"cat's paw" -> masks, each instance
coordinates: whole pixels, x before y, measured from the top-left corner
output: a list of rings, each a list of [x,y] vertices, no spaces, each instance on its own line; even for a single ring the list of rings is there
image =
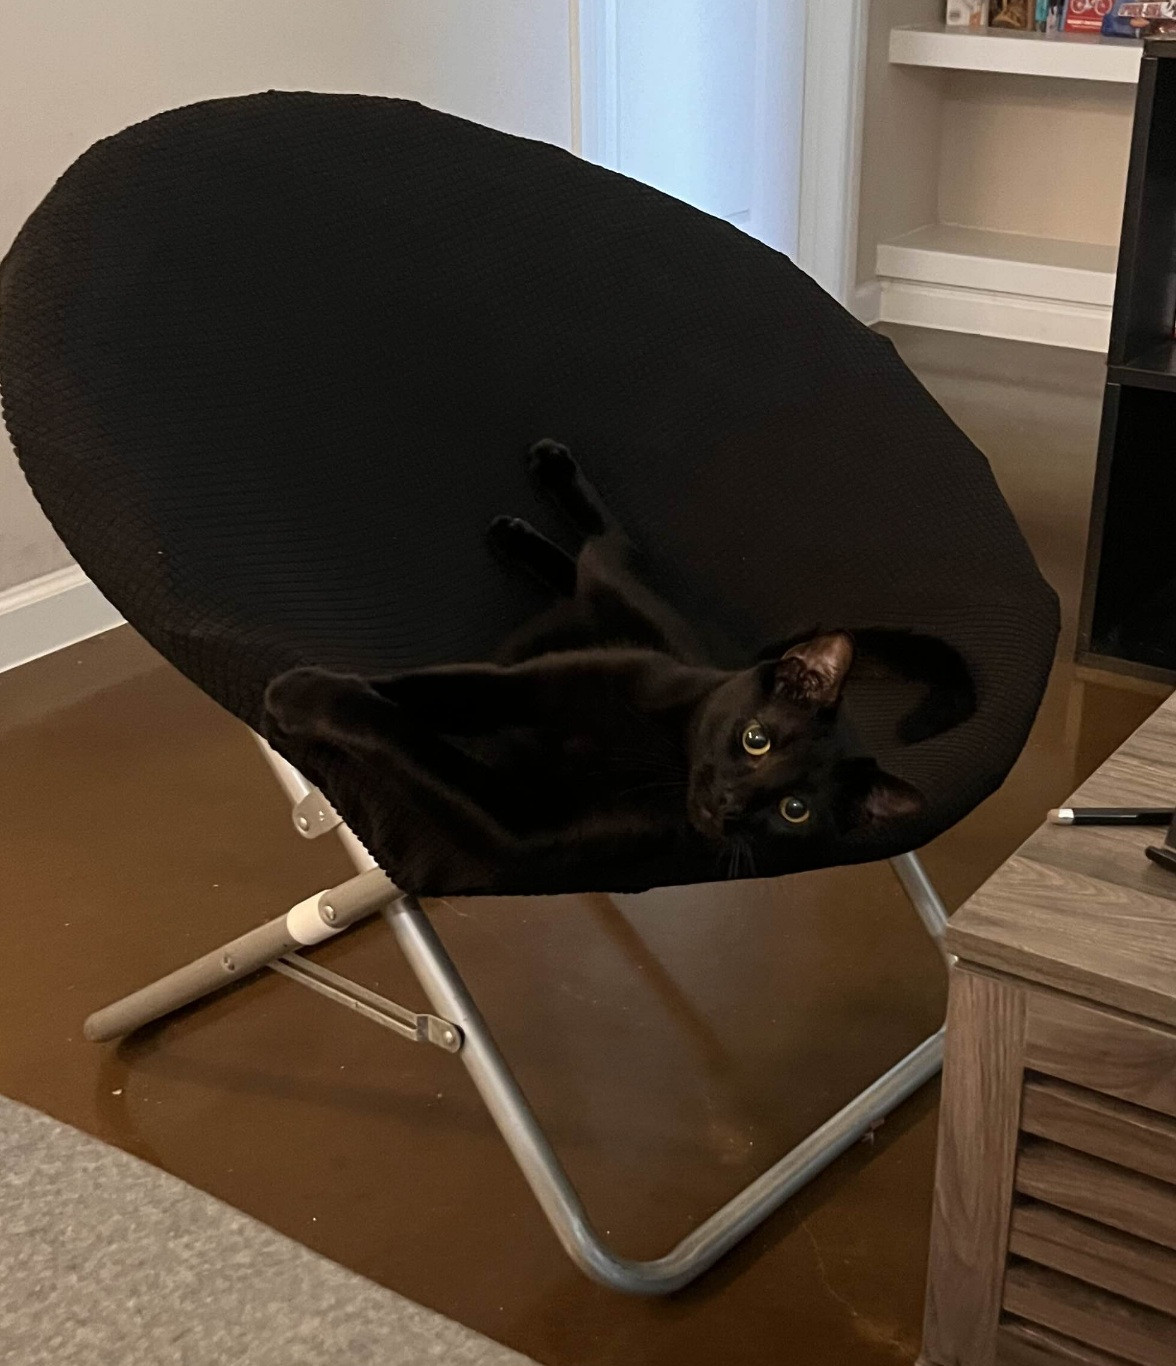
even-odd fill
[[[329,690],[329,676],[316,668],[305,667],[293,669],[273,679],[267,687],[264,696],[265,717],[280,731],[289,734],[296,734],[306,729],[309,718],[319,709],[325,692]]]
[[[579,468],[568,447],[552,439],[544,439],[535,443],[528,452],[527,463],[528,476],[539,489],[566,488],[575,481]]]
[[[530,532],[529,524],[519,517],[499,516],[493,519],[487,528],[486,539],[492,550],[508,559],[512,559],[515,551],[519,544],[527,539]]]

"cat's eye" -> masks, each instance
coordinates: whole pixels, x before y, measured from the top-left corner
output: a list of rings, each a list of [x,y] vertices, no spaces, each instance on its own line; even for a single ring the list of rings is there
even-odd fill
[[[761,756],[769,751],[771,747],[771,740],[759,722],[752,720],[744,730],[742,734],[742,745],[746,752],[754,756]]]
[[[803,799],[795,796],[783,798],[779,805],[780,814],[786,822],[796,825],[804,824],[810,819],[811,813],[809,806]]]

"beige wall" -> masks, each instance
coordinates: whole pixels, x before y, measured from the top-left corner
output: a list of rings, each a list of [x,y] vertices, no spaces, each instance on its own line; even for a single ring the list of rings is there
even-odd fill
[[[1116,243],[1120,232],[1135,93],[1132,86],[1083,81],[1079,90],[1069,81],[985,73],[956,72],[945,78],[938,213],[940,221],[1026,234],[1105,244]]]
[[[944,0],[870,0],[867,55],[863,107],[862,161],[857,272],[859,282],[874,277],[876,243],[935,220],[938,196],[938,156],[941,109],[941,73],[935,70],[892,66],[888,59],[890,29],[897,26],[942,22]]]
[[[942,0],[871,0],[865,87],[857,269],[859,283],[874,278],[877,243],[935,221],[1088,242],[1115,243],[1119,235],[1135,92],[1129,85],[894,66],[888,63],[889,30],[895,26],[941,21]]]
[[[0,7],[0,254],[56,177],[93,141],[160,110],[207,97],[274,87],[354,91],[409,96],[498,127],[567,145],[571,137],[569,0],[276,0],[4,0]],[[0,591],[69,563],[68,557],[33,503],[4,437],[0,435]]]

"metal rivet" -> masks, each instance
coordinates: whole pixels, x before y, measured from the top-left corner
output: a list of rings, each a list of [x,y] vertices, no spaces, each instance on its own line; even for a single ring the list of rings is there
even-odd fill
[[[454,1032],[450,1029],[446,1029],[442,1035],[443,1042],[447,1044],[452,1044],[455,1040]]]
[[[227,971],[232,972],[236,970],[236,965],[234,960],[229,954],[225,953],[221,959],[222,968]]]
[[[299,828],[304,831],[309,829],[309,822],[306,816],[299,816],[297,819],[297,823]]]
[[[334,924],[337,919],[337,912],[335,908],[329,904],[321,906],[321,915],[324,921],[329,924]]]

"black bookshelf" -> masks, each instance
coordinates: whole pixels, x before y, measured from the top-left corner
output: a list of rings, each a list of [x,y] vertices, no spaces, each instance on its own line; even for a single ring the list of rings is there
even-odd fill
[[[1079,663],[1176,683],[1176,39],[1147,41],[1140,69],[1117,277],[1078,641]]]

